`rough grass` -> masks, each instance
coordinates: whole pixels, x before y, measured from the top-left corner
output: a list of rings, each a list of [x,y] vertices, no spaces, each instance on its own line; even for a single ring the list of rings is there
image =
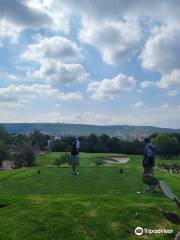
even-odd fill
[[[153,194],[144,192],[145,187],[141,180],[141,156],[130,156],[130,162],[120,165],[115,163],[111,166],[96,166],[96,162],[97,158],[107,156],[107,154],[88,154],[82,153],[80,160],[80,176],[71,176],[71,168],[53,168],[49,167],[59,155],[59,153],[45,153],[37,158],[38,166],[36,167],[10,171],[0,172],[0,203],[8,206],[0,208],[0,240],[76,240],[114,240],[152,239],[173,239],[177,231],[179,226],[169,223],[160,212],[158,208],[167,209],[179,213],[175,204],[165,197],[159,190]],[[180,176],[177,174],[172,174],[156,172],[157,177],[166,181],[176,195],[180,197]],[[175,230],[173,234],[149,235],[144,235],[141,237],[136,237],[133,230],[138,226],[154,229],[163,228]],[[119,174],[119,167],[125,169],[123,174]],[[37,175],[37,169],[41,169],[41,174]],[[142,193],[137,194],[138,191]]]

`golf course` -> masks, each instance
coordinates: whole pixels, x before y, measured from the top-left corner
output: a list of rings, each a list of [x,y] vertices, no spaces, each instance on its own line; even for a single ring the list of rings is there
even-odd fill
[[[60,153],[53,152],[39,154],[36,159],[36,164],[34,167],[3,171],[0,172],[0,240],[103,240],[164,239],[174,239],[177,232],[180,231],[179,226],[169,222],[162,213],[161,210],[167,210],[179,214],[179,210],[174,202],[165,197],[163,193],[157,188],[156,193],[149,193],[145,191],[146,186],[142,181],[141,175],[142,167],[142,156],[125,156],[120,158],[128,160],[120,162],[106,164],[97,166],[96,159],[111,159],[112,155],[116,159],[118,159],[119,154],[81,153],[80,156],[79,176],[71,176],[71,167],[56,167],[53,163]],[[164,180],[176,196],[180,197],[180,174],[176,173],[171,174],[155,170],[155,176],[159,179]],[[140,227],[150,229],[170,229],[174,231],[169,234],[144,234],[141,236],[136,236],[134,232],[136,227]],[[156,159],[156,162],[161,163],[169,162],[170,161]],[[119,171],[123,168],[123,172]]]

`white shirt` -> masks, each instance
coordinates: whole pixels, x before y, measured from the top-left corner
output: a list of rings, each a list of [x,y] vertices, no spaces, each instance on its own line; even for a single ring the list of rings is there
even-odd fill
[[[80,147],[80,142],[77,138],[76,145],[76,149],[79,149]]]

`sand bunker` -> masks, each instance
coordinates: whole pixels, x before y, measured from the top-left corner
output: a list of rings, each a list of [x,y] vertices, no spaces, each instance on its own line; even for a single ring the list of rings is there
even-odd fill
[[[109,157],[109,158],[104,160],[104,163],[107,165],[116,163],[121,164],[126,163],[130,160],[129,159],[128,157],[123,157],[125,156],[120,157],[116,156],[118,157]]]

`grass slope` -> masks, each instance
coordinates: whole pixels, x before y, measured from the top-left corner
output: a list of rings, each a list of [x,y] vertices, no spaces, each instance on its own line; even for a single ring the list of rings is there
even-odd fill
[[[71,176],[71,168],[54,168],[50,167],[60,153],[49,153],[51,154],[40,155],[37,160],[38,168],[42,170],[40,175],[37,174],[37,167],[26,169],[22,169],[4,172],[0,172],[0,204],[10,203],[10,205],[0,209],[0,240],[87,240],[95,240],[144,239],[173,239],[177,231],[179,226],[169,223],[160,212],[157,207],[159,207],[177,212],[177,208],[175,204],[163,196],[160,190],[153,194],[144,192],[145,187],[141,180],[141,156],[131,156],[129,162],[123,165],[103,166],[95,167],[95,161],[98,157],[107,156],[107,154],[88,154],[82,153],[80,163],[80,176]],[[180,197],[180,176],[177,174],[170,175],[165,173],[156,172],[156,176],[161,179],[164,179],[176,195]],[[138,226],[145,227],[151,229],[165,228],[174,230],[173,234],[135,236],[134,229]],[[119,168],[124,167],[124,174],[119,174]],[[138,190],[142,194],[137,194]]]

